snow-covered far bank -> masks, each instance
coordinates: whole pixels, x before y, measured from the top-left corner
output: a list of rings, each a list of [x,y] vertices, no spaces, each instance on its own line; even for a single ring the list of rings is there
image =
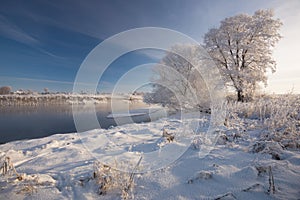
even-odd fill
[[[12,94],[10,95],[0,95],[0,106],[19,105],[28,105],[51,104],[93,104],[106,103],[111,100],[113,99],[117,100],[136,101],[143,101],[143,96],[139,95],[116,95],[106,94],[93,95],[89,94],[39,94],[33,95],[29,94],[25,95]]]
[[[192,115],[183,119],[176,117],[162,119],[148,123],[123,125],[107,130],[93,130],[76,134],[59,134],[39,139],[11,142],[0,146],[0,154],[1,162],[5,162],[5,157],[9,157],[19,175],[18,178],[12,171],[12,175],[0,176],[0,187],[1,199],[114,199],[121,199],[122,191],[115,186],[106,187],[106,193],[100,193],[104,186],[95,175],[95,154],[102,162],[104,157],[116,157],[114,164],[125,169],[132,165],[136,165],[136,159],[129,163],[124,163],[116,156],[121,154],[132,155],[139,155],[168,148],[172,146],[180,148],[184,145],[184,141],[178,137],[182,131],[182,125],[187,122],[192,122],[190,128],[193,133],[197,133],[197,140],[177,159],[171,152],[170,157],[174,162],[157,170],[135,175],[134,180],[135,185],[130,196],[134,195],[134,199],[243,199],[298,199],[300,195],[300,150],[295,148],[284,147],[280,142],[264,140],[267,129],[258,125],[259,119],[246,119],[242,126],[229,125],[223,133],[212,151],[203,158],[199,158],[199,149],[195,148],[200,146],[201,152],[201,142],[205,141],[205,133],[209,125],[210,116],[202,113],[200,118]],[[118,173],[118,177],[103,176],[101,181],[123,180]],[[138,167],[142,169],[151,163],[142,160]],[[99,143],[104,137],[109,140],[104,143]],[[159,156],[153,161],[159,161]]]

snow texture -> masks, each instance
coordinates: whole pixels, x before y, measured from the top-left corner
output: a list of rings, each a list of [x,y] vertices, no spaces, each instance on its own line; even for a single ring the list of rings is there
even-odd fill
[[[240,132],[236,129],[225,132],[221,140],[207,156],[199,159],[199,151],[201,151],[201,135],[205,135],[209,122],[209,115],[204,114],[201,118],[184,119],[193,121],[201,127],[194,126],[194,133],[199,135],[198,141],[200,149],[190,146],[184,154],[174,162],[169,165],[158,170],[142,173],[135,176],[135,186],[133,193],[135,199],[184,199],[188,200],[195,199],[299,199],[300,193],[300,154],[298,149],[287,149],[274,142],[261,142],[262,129],[251,129],[250,122],[246,132]],[[97,154],[104,156],[115,153],[126,152],[141,154],[165,148],[170,145],[180,147],[182,141],[177,139],[176,132],[185,121],[175,117],[148,123],[123,125],[107,130],[93,130],[82,133],[59,134],[39,139],[10,142],[0,146],[0,158],[2,162],[6,156],[9,156],[15,168],[22,178],[14,176],[0,176],[0,199],[111,199],[121,199],[121,194],[117,191],[112,191],[100,196],[98,192],[99,187],[93,179],[93,166],[96,160],[91,153],[91,149],[95,150]],[[174,142],[168,142],[162,135],[164,130],[175,135]],[[109,142],[105,144],[99,144],[97,138],[105,136],[109,138]],[[274,187],[274,192],[269,192],[270,184],[270,168],[272,173]],[[235,131],[240,135],[232,136]],[[148,163],[141,163],[142,167]],[[278,160],[275,154],[279,156]]]

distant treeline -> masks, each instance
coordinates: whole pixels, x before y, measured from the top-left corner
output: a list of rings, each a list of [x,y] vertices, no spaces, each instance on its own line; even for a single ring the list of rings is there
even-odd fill
[[[90,95],[72,94],[66,95],[68,94],[49,94],[27,95],[22,95],[13,94],[9,95],[0,95],[0,106],[21,105],[29,105],[52,104],[91,104],[105,103],[111,100],[112,99],[112,95]],[[139,95],[123,95],[121,96],[113,96],[114,100],[115,99],[134,101],[138,101],[143,100],[143,97]]]

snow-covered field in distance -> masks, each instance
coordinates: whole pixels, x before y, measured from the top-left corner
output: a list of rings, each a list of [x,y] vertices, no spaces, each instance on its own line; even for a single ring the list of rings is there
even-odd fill
[[[143,96],[141,95],[119,94],[121,95],[101,94],[46,94],[30,94],[22,95],[16,94],[13,94],[9,95],[0,95],[0,106],[15,105],[27,105],[50,104],[60,104],[64,103],[71,104],[90,104],[107,103],[107,102],[112,100],[112,98],[116,100],[140,101],[143,101]]]

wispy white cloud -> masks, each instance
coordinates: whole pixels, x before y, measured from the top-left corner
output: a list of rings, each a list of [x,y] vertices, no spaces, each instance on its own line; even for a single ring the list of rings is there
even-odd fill
[[[7,18],[0,14],[0,34],[5,37],[19,42],[25,44],[32,46],[34,46],[40,44],[40,42],[32,36],[31,36],[25,32],[17,26],[9,21]]]
[[[74,82],[72,81],[63,81],[59,80],[41,79],[34,78],[18,77],[4,76],[0,76],[0,78],[2,81],[9,80],[13,80],[26,81],[38,83],[52,83],[56,84],[71,85],[69,86],[74,85]],[[98,85],[99,85],[99,88],[107,90],[112,90],[115,85],[112,83],[107,81],[103,81],[101,80]],[[94,84],[95,83],[85,82],[79,82],[76,84],[79,84],[85,86],[93,86]]]
[[[0,76],[1,80],[2,79],[6,78],[5,79],[15,80],[30,81],[39,82],[52,83],[67,84],[73,84],[73,82],[67,81],[52,80],[44,79],[27,78],[23,77],[14,77],[4,76]]]
[[[58,58],[62,59],[63,57],[58,56],[46,50],[41,47],[43,45],[40,40],[29,34],[23,30],[15,24],[11,22],[4,16],[0,14],[0,35],[7,38],[21,43],[29,46],[41,52],[42,53],[47,55],[51,57]]]
[[[149,58],[154,60],[158,60],[162,59],[165,55],[165,52],[161,50],[149,49],[143,49],[136,52],[140,54],[141,54]]]

